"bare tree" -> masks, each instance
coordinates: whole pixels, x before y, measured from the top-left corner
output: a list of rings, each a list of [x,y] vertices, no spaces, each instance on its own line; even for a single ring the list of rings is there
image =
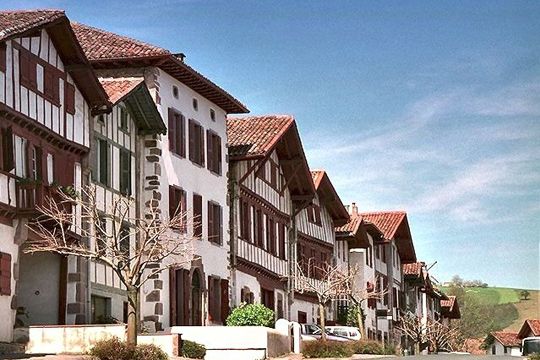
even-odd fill
[[[45,205],[38,208],[41,215],[27,226],[36,236],[37,240],[28,240],[24,251],[28,253],[41,252],[52,252],[67,256],[81,257],[107,265],[115,272],[127,289],[128,311],[127,341],[136,344],[139,313],[139,297],[141,287],[150,279],[172,266],[182,266],[191,262],[193,258],[192,234],[187,233],[187,214],[179,211],[170,218],[164,218],[159,208],[151,205],[145,207],[141,217],[133,215],[136,205],[132,198],[117,196],[107,203],[101,203],[96,195],[96,188],[91,186],[81,188],[80,193],[59,191],[58,196],[46,198]]]
[[[401,317],[400,322],[395,328],[399,330],[409,338],[413,342],[416,356],[420,353],[420,346],[428,341],[428,337],[427,339],[428,326],[427,322],[423,322],[421,318],[413,313],[409,311]]]
[[[457,348],[459,344],[460,335],[459,330],[455,327],[444,325],[438,321],[428,321],[427,326],[427,341],[429,342],[430,346],[434,352],[438,352],[441,350],[448,350],[453,351]]]
[[[388,293],[388,289],[381,286],[377,286],[381,280],[381,276],[375,276],[374,278],[370,279],[364,284],[355,282],[353,276],[353,283],[350,292],[349,297],[352,303],[358,308],[357,317],[358,326],[360,330],[362,339],[366,339],[364,319],[361,311],[363,303],[372,299],[376,300],[381,299]],[[359,271],[357,267],[350,267],[350,273],[355,275]]]
[[[349,272],[347,268],[339,265],[334,266],[326,265],[320,268],[312,263],[313,259],[309,259],[307,266],[303,268],[302,264],[297,263],[295,275],[293,281],[293,287],[296,292],[303,293],[314,294],[317,298],[318,303],[319,315],[321,323],[322,333],[321,337],[323,341],[326,340],[325,325],[325,307],[330,301],[339,299],[340,297],[347,296],[351,293],[352,278],[354,274]]]

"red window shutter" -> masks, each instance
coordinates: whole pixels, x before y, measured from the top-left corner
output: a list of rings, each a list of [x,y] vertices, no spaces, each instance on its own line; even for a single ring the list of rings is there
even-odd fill
[[[6,253],[0,253],[0,295],[11,295],[11,255]]]
[[[215,172],[214,164],[213,161],[213,147],[214,143],[212,137],[213,135],[210,130],[207,130],[206,134],[207,142],[207,168],[210,170]]]
[[[174,111],[171,107],[168,110],[168,133],[169,147],[170,151],[174,153],[178,153],[176,135],[176,119]]]
[[[193,196],[193,204],[194,220],[193,218],[194,224],[194,236],[200,238],[202,237],[202,220],[203,222],[202,213],[202,196],[195,194]]]
[[[67,82],[64,82],[65,86],[64,93],[65,91],[65,108],[67,113],[71,114],[75,114],[75,87],[71,84]]]
[[[3,42],[1,43],[0,44],[0,71],[5,72],[6,72],[6,44],[7,43]]]
[[[229,300],[229,281],[225,279],[221,279],[220,283],[221,291],[221,322],[225,325],[227,317],[228,317],[230,311]],[[242,295],[240,299],[243,299]]]
[[[3,170],[8,172],[14,169],[14,154],[13,135],[11,127],[7,127],[2,129],[2,157],[3,163],[2,161]]]

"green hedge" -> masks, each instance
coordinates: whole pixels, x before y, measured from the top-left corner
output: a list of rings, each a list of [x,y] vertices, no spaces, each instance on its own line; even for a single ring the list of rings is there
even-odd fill
[[[206,353],[206,349],[205,346],[195,342],[187,340],[183,340],[182,343],[182,356],[185,357],[195,359],[203,359]]]
[[[273,327],[274,323],[274,311],[261,304],[249,304],[242,303],[239,307],[234,308],[230,315],[226,318],[226,326],[258,326]]]
[[[351,342],[330,341],[330,340],[325,341],[319,340],[314,341],[305,341],[303,347],[302,353],[305,358],[339,358],[350,357],[354,354],[354,350],[350,343]]]
[[[131,345],[114,337],[109,339],[96,342],[96,344],[90,349],[89,354],[93,357],[100,360],[167,360],[168,357],[163,350],[154,345]]]

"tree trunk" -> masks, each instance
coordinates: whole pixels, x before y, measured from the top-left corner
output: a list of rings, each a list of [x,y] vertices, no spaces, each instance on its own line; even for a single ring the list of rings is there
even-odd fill
[[[417,342],[415,342],[414,348],[415,350],[415,354],[413,355],[420,355],[420,344],[417,340]]]
[[[320,324],[322,331],[321,337],[322,341],[325,341],[326,339],[325,324],[325,313],[324,304],[321,302],[319,302],[319,308]]]
[[[358,304],[357,307],[357,316],[358,326],[360,331],[361,337],[362,340],[366,340],[365,331],[365,327],[364,322],[362,309],[360,304]]]
[[[133,287],[129,287],[128,290],[128,313],[127,336],[127,343],[137,345],[137,332],[138,323],[139,295],[139,290]]]

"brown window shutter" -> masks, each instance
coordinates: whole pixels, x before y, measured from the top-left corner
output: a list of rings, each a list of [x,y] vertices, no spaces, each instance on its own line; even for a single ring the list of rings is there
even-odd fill
[[[195,161],[195,152],[196,146],[195,141],[195,126],[194,122],[190,118],[189,123],[189,130],[188,128],[189,136],[189,158],[191,161]]]
[[[205,164],[205,142],[204,138],[205,138],[204,134],[204,130],[202,126],[199,126],[199,137],[198,137],[200,142],[199,145],[199,153],[200,159],[199,164],[202,166],[206,165]]]
[[[171,186],[169,186],[169,218],[171,219],[174,217],[176,210],[177,203],[175,197],[175,188]]]
[[[179,147],[180,147],[179,151],[179,155],[185,158],[186,154],[186,135],[185,126],[186,128],[185,122],[185,118],[182,114],[179,117],[179,124],[176,124],[177,128],[176,129],[177,134],[180,138]]]
[[[207,168],[212,171],[215,171],[214,167],[213,158],[213,147],[214,143],[212,139],[212,134],[210,130],[206,130],[207,145]]]
[[[36,171],[37,179],[43,181],[44,178],[43,173],[44,175],[43,166],[43,152],[41,147],[35,147],[36,157]]]
[[[212,276],[208,276],[208,282],[207,280],[208,286],[208,298],[209,320],[213,321],[217,320],[215,318],[215,311],[214,288],[214,284]]]
[[[0,253],[0,295],[11,295],[11,255],[6,253]]]
[[[209,200],[207,203],[207,217],[208,215],[207,222],[207,234],[208,240],[214,242],[215,240],[214,235],[215,237],[214,230],[214,216],[213,205]]]
[[[285,259],[285,225],[281,223],[279,225],[279,256],[281,259]]]
[[[193,206],[194,218],[193,220],[195,224],[194,229],[194,236],[200,238],[202,237],[202,224],[203,220],[202,215],[202,196],[195,194],[193,196]]]
[[[3,42],[1,43],[0,44],[0,71],[5,72],[6,72],[6,44],[7,43]]]
[[[190,297],[188,294],[191,288],[191,284],[190,271],[186,269],[183,272],[183,287],[184,291],[183,304],[183,317],[182,315],[183,322],[184,323],[180,325],[189,325],[189,315]]]
[[[220,245],[223,244],[223,215],[222,211],[223,211],[222,207],[218,205],[217,207],[216,205],[218,215],[217,218],[217,228],[219,239],[219,243]]]
[[[168,108],[168,134],[169,148],[171,152],[176,153],[179,151],[176,147],[177,142],[176,141],[176,122],[174,110],[172,108]]]
[[[215,137],[214,152],[214,166],[216,167],[216,171],[220,176],[222,173],[222,156],[221,143],[221,139],[220,137],[216,135]]]
[[[67,113],[71,114],[75,114],[75,87],[71,84],[67,82],[64,82],[65,86],[64,93],[65,91],[65,97],[64,95],[65,103],[65,108]]]
[[[263,236],[263,214],[261,210],[257,210],[257,246],[258,246],[262,248],[263,246],[264,239]]]
[[[3,170],[8,172],[14,169],[14,156],[13,135],[11,127],[7,127],[2,129],[2,144],[3,166]]]
[[[227,317],[228,317],[230,311],[229,300],[229,281],[226,279],[221,279],[220,283],[221,291],[221,321],[223,325],[225,325]],[[241,299],[243,299],[243,296],[241,296]]]
[[[180,193],[180,198],[182,222],[181,230],[183,233],[187,232],[187,194],[185,190],[181,190]]]

